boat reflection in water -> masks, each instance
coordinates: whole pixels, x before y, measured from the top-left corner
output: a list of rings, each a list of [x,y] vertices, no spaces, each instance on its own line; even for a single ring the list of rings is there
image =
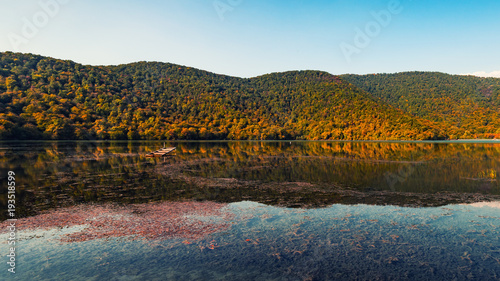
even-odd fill
[[[138,142],[95,143],[71,142],[19,143],[0,144],[0,170],[16,172],[17,223],[16,280],[357,280],[497,280],[500,275],[499,207],[500,195],[500,146],[495,143],[282,142],[184,142],[166,144],[177,148],[175,157],[147,158],[145,154],[158,148],[160,143]],[[0,249],[8,249],[7,219],[3,212],[0,227]],[[11,280],[10,272],[0,270],[0,280]],[[0,204],[6,210],[6,201],[1,199]]]

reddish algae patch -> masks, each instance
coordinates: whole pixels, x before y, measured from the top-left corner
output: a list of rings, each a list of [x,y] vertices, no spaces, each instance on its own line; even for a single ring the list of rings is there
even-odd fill
[[[226,230],[230,227],[230,220],[235,216],[223,209],[227,204],[207,202],[164,202],[160,203],[136,204],[126,206],[106,205],[83,205],[59,209],[32,217],[20,219],[16,222],[16,226],[19,231],[28,230],[48,229],[78,226],[86,226],[81,231],[65,235],[61,240],[65,242],[78,242],[97,239],[116,237],[130,237],[134,239],[144,239],[153,240],[175,238],[200,239],[210,234]],[[7,228],[8,221],[0,222],[0,233]]]

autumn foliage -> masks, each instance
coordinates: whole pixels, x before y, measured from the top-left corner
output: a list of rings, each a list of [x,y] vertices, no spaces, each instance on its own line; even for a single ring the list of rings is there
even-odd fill
[[[384,101],[405,111],[425,119],[440,123],[446,130],[449,138],[458,139],[487,138],[487,139],[500,138],[500,78],[484,78],[472,76],[452,75],[435,72],[408,72],[406,73],[366,75],[345,75],[341,77]]]
[[[134,139],[159,140],[251,140],[309,139],[314,140],[409,140],[442,139],[449,137],[449,130],[436,120],[432,121],[410,114],[387,103],[346,82],[337,76],[317,71],[295,71],[271,74],[248,79],[225,76],[173,64],[152,62],[141,62],[116,66],[90,66],[36,55],[5,52],[0,54],[0,139],[6,140],[11,139],[129,140]],[[475,130],[469,133],[475,137]]]

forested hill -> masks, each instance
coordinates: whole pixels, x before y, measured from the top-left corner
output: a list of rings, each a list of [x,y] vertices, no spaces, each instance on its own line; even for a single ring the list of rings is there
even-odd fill
[[[460,129],[455,134],[450,133],[451,138],[488,138],[495,137],[500,138],[500,78],[483,78],[472,76],[451,75],[434,72],[405,72],[407,73],[364,75],[342,75],[341,77],[364,90],[398,108],[420,117],[440,123],[447,127],[457,127]]]
[[[445,138],[446,134],[436,123],[412,116],[381,101],[337,77],[324,72],[312,71],[300,71],[271,74],[249,79],[244,79],[219,75],[187,67],[165,63],[143,62],[117,66],[88,66],[66,61],[34,55],[7,52],[0,54],[0,139],[210,139],[356,139],[360,140],[377,139],[430,139]]]

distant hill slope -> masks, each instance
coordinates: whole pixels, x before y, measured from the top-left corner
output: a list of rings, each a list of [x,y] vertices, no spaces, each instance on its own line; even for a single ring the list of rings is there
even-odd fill
[[[249,79],[230,77],[168,63],[142,62],[116,66],[88,66],[66,61],[34,55],[7,52],[0,54],[0,139],[224,139],[239,140],[248,139],[265,140],[286,139],[413,140],[446,138],[446,134],[437,124],[411,115],[380,101],[336,76],[317,71],[297,71],[271,74]]]
[[[494,134],[500,137],[500,78],[484,78],[469,76],[452,75],[434,72],[405,72],[407,73],[366,75],[345,75],[339,76],[344,79],[388,103],[398,108],[423,118],[440,123],[449,128],[456,127],[458,128],[452,137],[470,138],[475,137],[490,137]]]

